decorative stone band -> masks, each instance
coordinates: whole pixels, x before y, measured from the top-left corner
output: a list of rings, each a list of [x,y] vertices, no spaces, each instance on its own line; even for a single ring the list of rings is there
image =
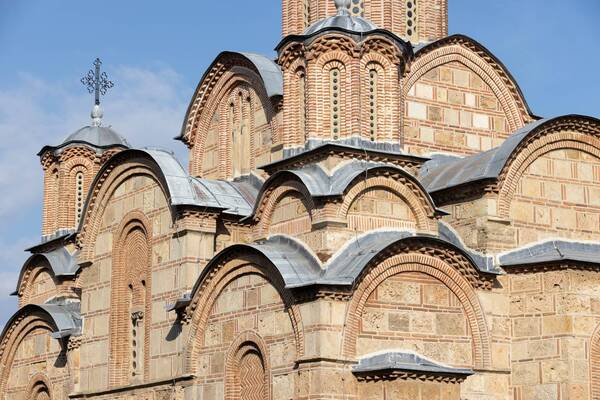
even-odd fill
[[[456,368],[437,363],[426,358],[418,354],[410,352],[396,352],[394,351],[363,357],[352,368],[352,372],[356,375],[358,380],[367,381],[393,380],[396,379],[413,379],[452,383],[462,383],[466,378],[474,373],[472,369]]]

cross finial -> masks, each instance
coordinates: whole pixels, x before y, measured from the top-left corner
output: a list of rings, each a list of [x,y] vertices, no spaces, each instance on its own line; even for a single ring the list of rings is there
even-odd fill
[[[102,115],[102,111],[100,107],[100,96],[105,95],[108,89],[114,87],[114,83],[108,79],[106,72],[100,72],[100,68],[102,64],[100,59],[97,57],[93,64],[95,69],[90,69],[86,76],[81,79],[82,84],[86,87],[89,93],[94,93],[94,97],[95,101],[91,116],[92,116],[94,126],[100,126]]]

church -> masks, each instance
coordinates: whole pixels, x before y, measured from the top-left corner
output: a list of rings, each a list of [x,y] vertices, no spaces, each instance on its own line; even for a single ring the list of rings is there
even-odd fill
[[[0,400],[311,400],[316,399],[421,400],[600,400],[600,120],[579,114],[547,118],[534,115],[513,76],[496,56],[475,40],[463,35],[448,35],[448,0],[282,0],[282,36],[273,59],[251,53],[221,52],[202,75],[187,110],[176,138],[190,149],[186,168],[169,151],[129,146],[125,136],[105,123],[99,97],[112,85],[97,63],[84,80],[96,97],[91,122],[58,144],[39,144],[44,183],[42,232],[14,285],[19,304],[0,336]]]

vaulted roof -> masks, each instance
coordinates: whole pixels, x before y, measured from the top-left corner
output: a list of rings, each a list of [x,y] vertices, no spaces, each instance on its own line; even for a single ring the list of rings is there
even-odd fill
[[[573,119],[583,119],[600,126],[600,120],[592,117],[573,115],[567,115],[559,117],[539,120],[528,124],[510,136],[499,146],[487,151],[463,158],[449,157],[439,157],[425,163],[421,169],[419,178],[428,192],[433,193],[477,181],[498,179],[509,159],[525,139],[534,134],[539,130],[557,121]]]

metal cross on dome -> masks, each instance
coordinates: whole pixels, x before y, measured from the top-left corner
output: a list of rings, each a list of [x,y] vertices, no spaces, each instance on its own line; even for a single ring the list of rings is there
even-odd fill
[[[100,96],[105,95],[108,89],[114,87],[114,83],[108,79],[106,72],[100,72],[100,68],[102,64],[101,60],[97,57],[93,64],[95,69],[89,71],[86,76],[81,79],[82,84],[86,87],[89,93],[95,93],[95,105],[100,105]]]

